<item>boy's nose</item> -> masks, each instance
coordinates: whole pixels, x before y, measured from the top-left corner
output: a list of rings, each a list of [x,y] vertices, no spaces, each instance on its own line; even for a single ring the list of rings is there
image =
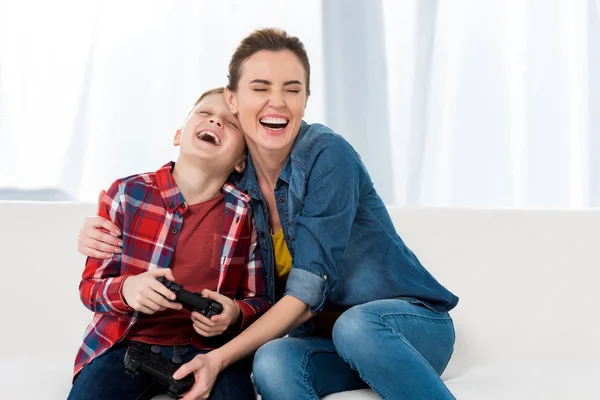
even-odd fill
[[[209,122],[211,123],[215,123],[218,125],[216,126],[222,127],[222,122],[220,120],[216,119],[210,119]]]

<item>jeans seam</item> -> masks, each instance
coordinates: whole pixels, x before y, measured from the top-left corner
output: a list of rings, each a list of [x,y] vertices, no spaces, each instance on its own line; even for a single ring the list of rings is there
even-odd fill
[[[384,317],[390,315],[394,315],[405,316],[403,315],[421,316],[413,314],[406,313],[387,313],[389,314],[384,314],[380,316],[380,322],[390,329],[393,335],[394,335],[399,339],[413,351],[419,358],[425,362],[443,384],[441,377],[437,372],[425,358],[405,339],[403,335],[399,334],[394,328],[384,321]],[[443,385],[451,396],[454,397],[450,391],[444,383]],[[436,318],[428,318],[434,320],[439,320]],[[451,321],[451,317],[447,319]]]
[[[308,393],[311,399],[318,400],[320,398],[313,387],[308,382],[309,375],[306,370],[307,365],[311,356],[315,353],[338,353],[334,350],[320,348],[318,349],[313,348],[305,351],[302,364],[303,382],[308,390]]]
[[[388,399],[376,389],[369,381],[364,378],[358,368],[355,367],[355,365],[338,352],[338,355],[350,366],[352,370],[356,371],[361,379],[362,380],[375,392],[376,392],[379,397],[383,400],[387,400]]]
[[[434,321],[447,322],[452,322],[452,318],[448,317],[440,318],[433,317],[420,314],[405,312],[396,313],[392,312],[387,313],[383,314],[379,317],[382,318],[388,316],[412,316],[430,320]]]

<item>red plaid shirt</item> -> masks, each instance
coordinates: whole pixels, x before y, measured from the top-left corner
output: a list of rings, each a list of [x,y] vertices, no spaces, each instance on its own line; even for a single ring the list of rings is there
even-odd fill
[[[76,357],[74,369],[74,377],[88,363],[124,338],[140,315],[126,304],[121,294],[121,287],[126,277],[139,274],[152,269],[168,267],[174,252],[182,225],[183,216],[188,207],[172,176],[173,163],[168,163],[156,172],[135,175],[118,180],[113,183],[100,203],[99,215],[112,221],[121,229],[123,242],[122,252],[109,259],[88,258],[79,288],[82,303],[95,314],[92,321],[85,331],[83,343]],[[266,290],[264,270],[260,261],[256,230],[252,219],[248,196],[229,183],[225,183],[223,189],[226,205],[220,272],[217,288],[218,292],[236,300],[242,312],[240,331],[270,307]]]

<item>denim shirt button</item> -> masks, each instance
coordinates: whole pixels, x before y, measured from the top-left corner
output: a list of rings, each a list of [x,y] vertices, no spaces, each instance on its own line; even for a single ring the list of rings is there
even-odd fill
[[[265,237],[265,233],[264,232],[260,232],[260,235],[263,240]]]
[[[282,204],[284,203],[284,199],[285,198],[281,197],[279,198],[278,199],[279,203]]]
[[[329,279],[328,278],[327,274],[323,274],[323,279],[325,280]]]

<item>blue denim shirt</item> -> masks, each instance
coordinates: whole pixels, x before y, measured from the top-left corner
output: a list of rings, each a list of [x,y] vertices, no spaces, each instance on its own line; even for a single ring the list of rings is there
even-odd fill
[[[276,183],[274,194],[281,223],[287,245],[293,259],[292,268],[288,276],[285,294],[293,296],[307,304],[312,312],[320,311],[326,303],[333,309],[344,309],[374,300],[400,298],[425,305],[435,311],[446,312],[457,304],[458,298],[436,281],[407,247],[397,233],[385,206],[375,189],[368,173],[359,156],[345,139],[325,126],[303,122],[291,152]],[[275,302],[275,279],[273,247],[269,231],[267,206],[259,186],[252,161],[249,155],[246,172],[238,185],[250,195],[261,248],[262,261],[266,272],[269,296]]]

